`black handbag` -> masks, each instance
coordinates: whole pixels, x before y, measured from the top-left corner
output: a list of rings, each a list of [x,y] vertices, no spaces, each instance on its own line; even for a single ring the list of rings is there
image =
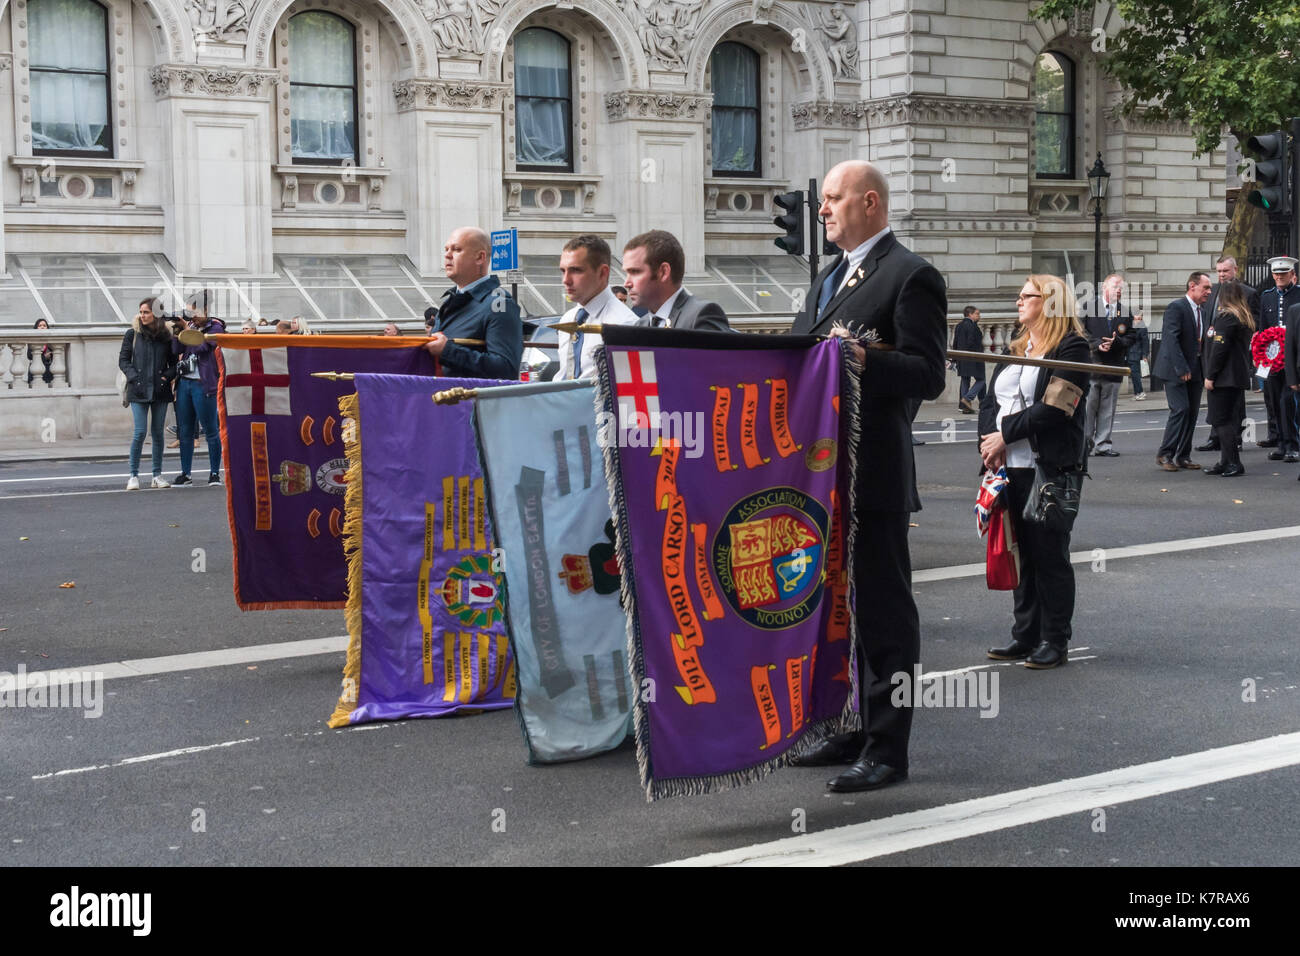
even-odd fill
[[[1028,497],[1022,515],[1024,520],[1041,526],[1055,533],[1070,533],[1078,513],[1081,499],[1082,481],[1088,473],[1075,465],[1050,474],[1040,463],[1036,463],[1033,489]]]

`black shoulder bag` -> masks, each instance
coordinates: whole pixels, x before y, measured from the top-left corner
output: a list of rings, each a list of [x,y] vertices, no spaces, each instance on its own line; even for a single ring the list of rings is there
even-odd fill
[[[1083,453],[1076,462],[1063,468],[1045,468],[1040,460],[1036,439],[1031,435],[1028,440],[1035,457],[1034,486],[1027,499],[1022,515],[1023,520],[1039,525],[1055,533],[1070,533],[1078,513],[1081,499],[1083,479],[1088,476],[1086,461],[1087,442],[1083,447]]]

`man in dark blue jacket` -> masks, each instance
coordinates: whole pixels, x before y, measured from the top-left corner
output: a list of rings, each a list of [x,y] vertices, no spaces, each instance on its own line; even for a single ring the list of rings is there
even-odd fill
[[[452,232],[444,247],[444,271],[455,287],[445,293],[432,324],[430,341],[425,347],[441,364],[442,373],[447,376],[518,380],[523,344],[523,331],[519,306],[490,271],[490,239],[483,230],[473,227],[461,227]],[[486,346],[468,346],[454,343],[456,337],[484,340]]]
[[[959,360],[955,363],[959,379],[959,407],[963,414],[976,414],[976,404],[982,399],[985,389],[985,370],[983,361]],[[963,311],[963,319],[953,332],[952,349],[958,351],[984,352],[983,337],[977,324],[982,315],[974,305],[967,305]]]
[[[1269,454],[1270,460],[1300,461],[1300,411],[1297,407],[1296,393],[1288,389],[1284,369],[1265,378],[1263,391],[1268,418],[1268,437],[1258,445],[1274,449]],[[1257,319],[1257,331],[1286,325],[1287,313],[1292,306],[1300,302],[1300,288],[1296,282],[1297,259],[1287,256],[1279,256],[1268,260],[1275,286],[1261,294]]]
[[[1160,350],[1153,373],[1163,381],[1169,409],[1168,419],[1156,462],[1164,471],[1200,470],[1200,466],[1190,460],[1191,444],[1201,400],[1204,378],[1201,365],[1201,347],[1209,317],[1204,314],[1204,307],[1211,293],[1212,285],[1208,274],[1200,271],[1191,274],[1187,280],[1185,296],[1169,304],[1164,312]]]

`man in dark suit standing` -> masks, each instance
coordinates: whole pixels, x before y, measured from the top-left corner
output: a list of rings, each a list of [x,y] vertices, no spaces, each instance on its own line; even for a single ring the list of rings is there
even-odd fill
[[[985,378],[984,362],[968,360],[958,360],[955,365],[959,378],[959,407],[963,414],[975,414],[977,410],[974,403],[983,397]],[[952,343],[953,351],[984,352],[983,337],[977,324],[982,315],[974,305],[967,305],[963,311],[963,318],[954,331]]]
[[[1288,308],[1286,322],[1286,335],[1284,347],[1285,377],[1288,393],[1284,400],[1289,400],[1292,405],[1293,413],[1300,418],[1300,302]]]
[[[865,161],[849,161],[833,167],[824,178],[820,211],[828,238],[843,252],[818,275],[791,331],[802,334],[834,333],[855,339],[852,351],[862,364],[860,414],[862,434],[854,486],[860,522],[854,553],[853,599],[855,606],[858,673],[863,733],[831,736],[796,761],[801,766],[852,764],[827,784],[833,792],[872,790],[907,779],[911,708],[891,705],[894,674],[911,675],[919,659],[919,618],[912,594],[908,541],[909,513],[920,510],[911,438],[912,401],[937,398],[945,388],[946,288],[938,270],[900,244],[888,227],[888,186],[880,171]]]
[[[1200,466],[1190,460],[1191,444],[1201,400],[1204,379],[1201,366],[1201,348],[1208,319],[1203,310],[1213,287],[1207,273],[1195,272],[1188,277],[1185,296],[1170,303],[1164,312],[1160,350],[1153,374],[1163,380],[1169,411],[1166,427],[1157,456],[1157,463],[1164,471],[1200,470]]]
[[[1213,285],[1210,297],[1203,311],[1207,329],[1212,328],[1217,311],[1220,290],[1226,282],[1240,286],[1252,315],[1258,317],[1260,297],[1258,291],[1237,279],[1238,269],[1236,259],[1230,256],[1222,256],[1216,262],[1216,273],[1218,282]],[[1218,451],[1220,447],[1216,430],[1212,429],[1208,439],[1204,444],[1195,446],[1195,451]],[[1245,418],[1243,393],[1240,418]],[[1206,354],[1204,341],[1202,347],[1202,355]]]
[[[426,323],[432,318],[436,320],[430,327],[430,340],[425,347],[440,363],[443,374],[455,377],[514,380],[518,379],[523,347],[523,331],[519,306],[490,271],[490,239],[483,230],[473,227],[461,227],[452,232],[444,247],[444,271],[455,287],[445,293],[435,316],[426,315]],[[480,348],[456,344],[451,339],[466,338],[483,340],[487,344]]]
[[[632,305],[645,309],[636,325],[673,328],[680,330],[731,331],[724,311],[717,303],[696,298],[682,288],[685,264],[684,251],[675,236],[663,230],[651,230],[635,237],[624,247],[622,264]]]
[[[1300,422],[1294,394],[1288,387],[1282,371],[1264,378],[1264,397],[1268,415],[1268,437],[1258,445],[1273,449],[1268,456],[1270,460],[1300,461]],[[1275,286],[1261,293],[1257,324],[1257,332],[1277,326],[1285,326],[1288,312],[1293,305],[1300,302],[1300,288],[1296,283],[1297,259],[1287,256],[1278,256],[1267,261]],[[1284,347],[1291,348],[1289,335]]]

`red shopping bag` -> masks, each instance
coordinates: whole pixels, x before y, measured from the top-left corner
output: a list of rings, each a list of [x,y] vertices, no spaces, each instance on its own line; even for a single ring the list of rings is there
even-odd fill
[[[989,590],[1014,590],[1020,583],[1020,557],[1010,514],[1001,496],[991,508],[990,521],[987,537],[986,582]]]

